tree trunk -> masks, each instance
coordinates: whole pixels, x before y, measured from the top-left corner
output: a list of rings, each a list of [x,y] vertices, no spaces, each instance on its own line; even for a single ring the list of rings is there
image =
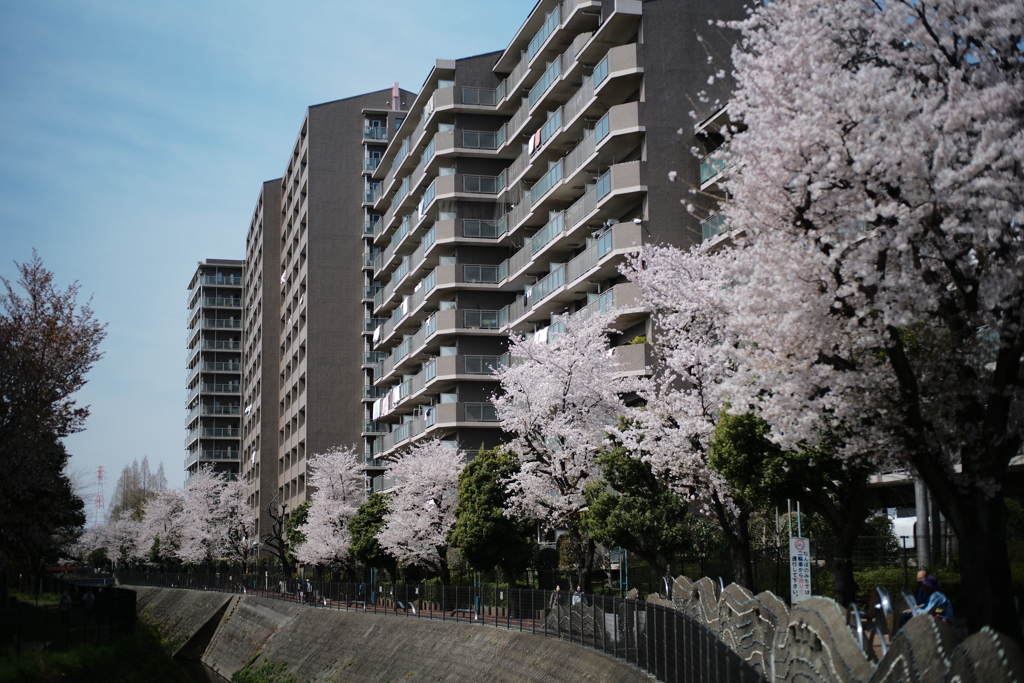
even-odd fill
[[[728,542],[731,562],[734,573],[734,582],[756,593],[753,578],[753,567],[750,544],[749,526],[750,508],[741,501],[735,501],[739,511],[738,515],[731,514],[725,504],[714,493],[712,500],[716,515]]]
[[[439,560],[438,565],[442,585],[449,586],[451,583],[450,567],[447,561],[447,546],[439,546],[436,548]]]
[[[941,510],[957,534],[960,546],[959,559],[962,590],[966,605],[954,605],[954,614],[962,610],[966,617],[969,630],[974,633],[987,625],[1024,646],[1024,633],[1012,599],[1013,594],[1009,557],[1006,544],[1006,512],[1003,498],[998,495],[990,497],[976,487],[955,496],[936,496]]]

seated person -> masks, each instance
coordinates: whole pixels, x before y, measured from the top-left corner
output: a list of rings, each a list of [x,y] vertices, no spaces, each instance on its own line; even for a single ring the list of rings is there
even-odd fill
[[[913,616],[924,614],[930,614],[936,618],[952,626],[954,618],[953,608],[951,603],[941,590],[941,585],[935,576],[928,575],[920,583],[927,601],[913,610]]]

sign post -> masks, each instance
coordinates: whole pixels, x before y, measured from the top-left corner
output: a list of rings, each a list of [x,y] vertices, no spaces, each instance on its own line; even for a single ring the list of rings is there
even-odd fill
[[[794,605],[806,599],[811,597],[811,583],[809,539],[800,537],[790,537],[790,568],[791,590],[791,604]]]

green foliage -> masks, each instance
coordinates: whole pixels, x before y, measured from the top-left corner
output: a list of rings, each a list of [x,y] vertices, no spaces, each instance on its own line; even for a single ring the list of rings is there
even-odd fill
[[[161,647],[158,634],[153,628],[142,623],[136,623],[134,634],[120,638],[112,644],[103,646],[89,645],[76,646],[65,652],[37,649],[23,649],[21,654],[7,653],[0,669],[0,683],[24,683],[55,680],[100,680],[111,683],[132,683],[136,681],[166,681],[170,683],[189,683],[192,679],[186,670]]]
[[[105,335],[104,325],[96,321],[88,305],[77,305],[78,284],[61,291],[54,286],[54,277],[35,253],[28,263],[17,264],[20,277],[16,285],[1,277],[3,290],[0,294],[0,463],[0,553],[13,571],[36,575],[44,563],[56,560],[61,550],[75,539],[85,522],[84,506],[64,472],[69,456],[62,442],[69,435],[83,430],[89,408],[77,407],[72,397],[85,384],[85,374],[101,356],[97,348]]]
[[[396,573],[396,560],[384,550],[377,540],[376,536],[384,526],[384,518],[389,510],[389,495],[376,492],[370,495],[366,503],[361,506],[355,516],[349,521],[349,528],[352,538],[352,544],[349,550],[355,558],[367,566],[387,568],[392,574]]]
[[[628,345],[633,345],[644,344],[648,343],[646,335],[638,335],[628,342]]]
[[[509,498],[503,482],[518,471],[519,462],[515,455],[500,449],[487,451],[481,450],[475,459],[466,465],[459,477],[458,504],[454,511],[456,522],[448,537],[448,543],[461,549],[463,556],[477,570],[486,571],[500,565],[507,579],[512,580],[526,570],[536,557],[537,547],[531,522],[512,519],[504,514]]]
[[[689,503],[674,493],[666,482],[655,475],[650,465],[620,446],[601,454],[598,459],[601,470],[601,480],[588,484],[584,492],[588,505],[588,513],[583,517],[582,527],[595,541],[607,547],[620,546],[641,557],[651,566],[663,572],[679,553],[690,547],[691,542],[684,524]]]
[[[286,674],[287,662],[276,662],[268,658],[258,665],[256,665],[259,655],[249,660],[244,668],[236,672],[231,679],[234,683],[298,683],[298,678]]]
[[[106,548],[98,548],[91,552],[86,559],[87,566],[97,568],[103,568],[109,566],[109,560]]]
[[[305,542],[305,535],[298,529],[305,524],[308,518],[309,509],[311,505],[311,500],[306,500],[294,508],[288,517],[287,528],[287,536],[289,543],[289,556],[292,563],[296,563],[298,561],[290,550],[298,547]]]

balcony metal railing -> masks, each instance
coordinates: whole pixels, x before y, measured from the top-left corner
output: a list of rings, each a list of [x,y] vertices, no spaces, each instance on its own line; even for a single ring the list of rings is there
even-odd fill
[[[240,406],[238,405],[223,406],[215,405],[204,405],[200,407],[200,414],[204,415],[225,416],[236,416],[240,415]]]
[[[201,340],[200,348],[204,350],[241,350],[241,341],[219,340]]]
[[[373,365],[379,363],[385,359],[388,354],[381,352],[374,351],[372,352],[363,352],[362,365]]]
[[[385,388],[374,386],[364,386],[362,388],[362,399],[376,399],[381,397],[387,392]]]
[[[195,367],[201,372],[239,372],[241,369],[241,364],[238,362],[204,362],[199,364]]]
[[[503,99],[505,82],[503,82],[496,88],[466,87],[462,87],[462,103],[469,105],[495,106]]]
[[[381,160],[380,157],[372,157],[368,158],[363,158],[363,171],[371,172],[375,170],[379,165]]]
[[[197,431],[200,438],[238,438],[240,430],[236,427],[232,427],[228,428],[204,428],[193,431]]]
[[[364,126],[363,133],[363,140],[388,141],[388,132],[387,128],[382,126],[378,127],[368,126]]]
[[[362,426],[362,433],[384,433],[388,432],[386,424],[370,420],[364,420]]]
[[[500,129],[494,132],[476,131],[463,130],[463,147],[470,149],[479,149],[496,150],[504,143],[504,130]]]
[[[531,108],[539,101],[549,88],[558,78],[561,74],[561,61],[556,58],[546,69],[540,80],[531,88],[528,99]]]
[[[462,219],[462,236],[469,238],[476,238],[497,239],[506,232],[507,221],[502,220],[493,221],[495,220]]]

